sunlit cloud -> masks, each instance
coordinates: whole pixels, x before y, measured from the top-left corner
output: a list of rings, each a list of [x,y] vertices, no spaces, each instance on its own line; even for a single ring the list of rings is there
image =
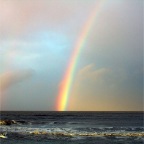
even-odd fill
[[[21,82],[26,79],[30,78],[34,73],[34,71],[32,70],[18,70],[20,71],[16,71],[6,72],[0,75],[0,91],[4,91],[8,88],[15,85],[17,83]]]
[[[93,64],[89,64],[79,70],[74,80],[72,90],[71,88],[71,93],[70,97],[69,106],[68,110],[72,110],[73,111],[78,110],[82,110],[87,111],[87,110],[91,111],[95,110],[99,111],[103,111],[107,110],[110,111],[117,110],[115,111],[122,110],[126,110],[124,109],[131,110],[141,110],[142,106],[138,106],[140,102],[135,95],[134,90],[135,92],[135,88],[131,89],[130,87],[134,84],[132,84],[128,86],[127,78],[128,78],[127,74],[124,71],[120,70],[116,71],[115,69],[105,68],[104,67],[100,68]],[[133,105],[137,105],[137,109],[135,106]],[[142,91],[139,92],[142,94]]]

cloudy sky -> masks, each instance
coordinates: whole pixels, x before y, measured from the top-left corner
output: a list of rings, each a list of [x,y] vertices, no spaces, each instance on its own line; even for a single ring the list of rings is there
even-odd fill
[[[80,110],[103,111],[130,111],[143,110],[143,25],[143,0],[59,0],[0,0],[0,98],[1,110],[56,110],[60,84],[63,78],[74,50],[75,45],[80,36],[80,33],[87,21],[94,8],[98,8],[96,17],[91,25],[90,29],[82,49],[81,49],[74,73],[73,80],[71,86],[66,110]],[[99,7],[95,6],[100,3]]]

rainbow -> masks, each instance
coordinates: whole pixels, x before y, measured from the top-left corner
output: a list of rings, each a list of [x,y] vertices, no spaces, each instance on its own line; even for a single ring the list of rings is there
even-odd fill
[[[71,86],[72,85],[72,81],[73,79],[76,66],[80,53],[82,49],[89,34],[93,24],[98,15],[99,10],[101,5],[103,1],[103,0],[96,2],[96,6],[94,7],[94,11],[92,12],[84,26],[85,27],[83,27],[78,39],[74,48],[74,50],[71,57],[65,74],[59,88],[59,92],[57,97],[56,110],[59,111],[65,111],[67,107],[68,100]]]

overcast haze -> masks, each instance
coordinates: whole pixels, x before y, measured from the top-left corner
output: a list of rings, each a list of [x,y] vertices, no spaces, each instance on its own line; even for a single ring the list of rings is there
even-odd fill
[[[59,90],[59,86],[65,72],[80,32],[87,20],[96,4],[96,0],[0,0],[0,87],[0,96],[1,110],[56,110],[56,103]],[[105,111],[139,111],[143,110],[143,25],[143,0],[105,0],[99,9],[98,14],[92,26],[88,36],[80,54],[77,64],[69,98],[67,110],[82,110]]]

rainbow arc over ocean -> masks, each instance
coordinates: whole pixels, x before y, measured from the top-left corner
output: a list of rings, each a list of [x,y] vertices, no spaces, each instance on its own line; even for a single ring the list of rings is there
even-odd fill
[[[59,111],[65,111],[67,109],[68,101],[70,93],[70,91],[74,75],[75,70],[78,60],[80,53],[82,49],[83,48],[87,38],[88,37],[94,23],[99,14],[100,8],[102,4],[103,4],[105,0],[101,0],[96,2],[94,9],[88,18],[82,29],[82,30],[78,38],[74,47],[74,50],[72,54],[67,68],[63,78],[60,85],[59,90],[59,91],[56,102],[56,110]]]

